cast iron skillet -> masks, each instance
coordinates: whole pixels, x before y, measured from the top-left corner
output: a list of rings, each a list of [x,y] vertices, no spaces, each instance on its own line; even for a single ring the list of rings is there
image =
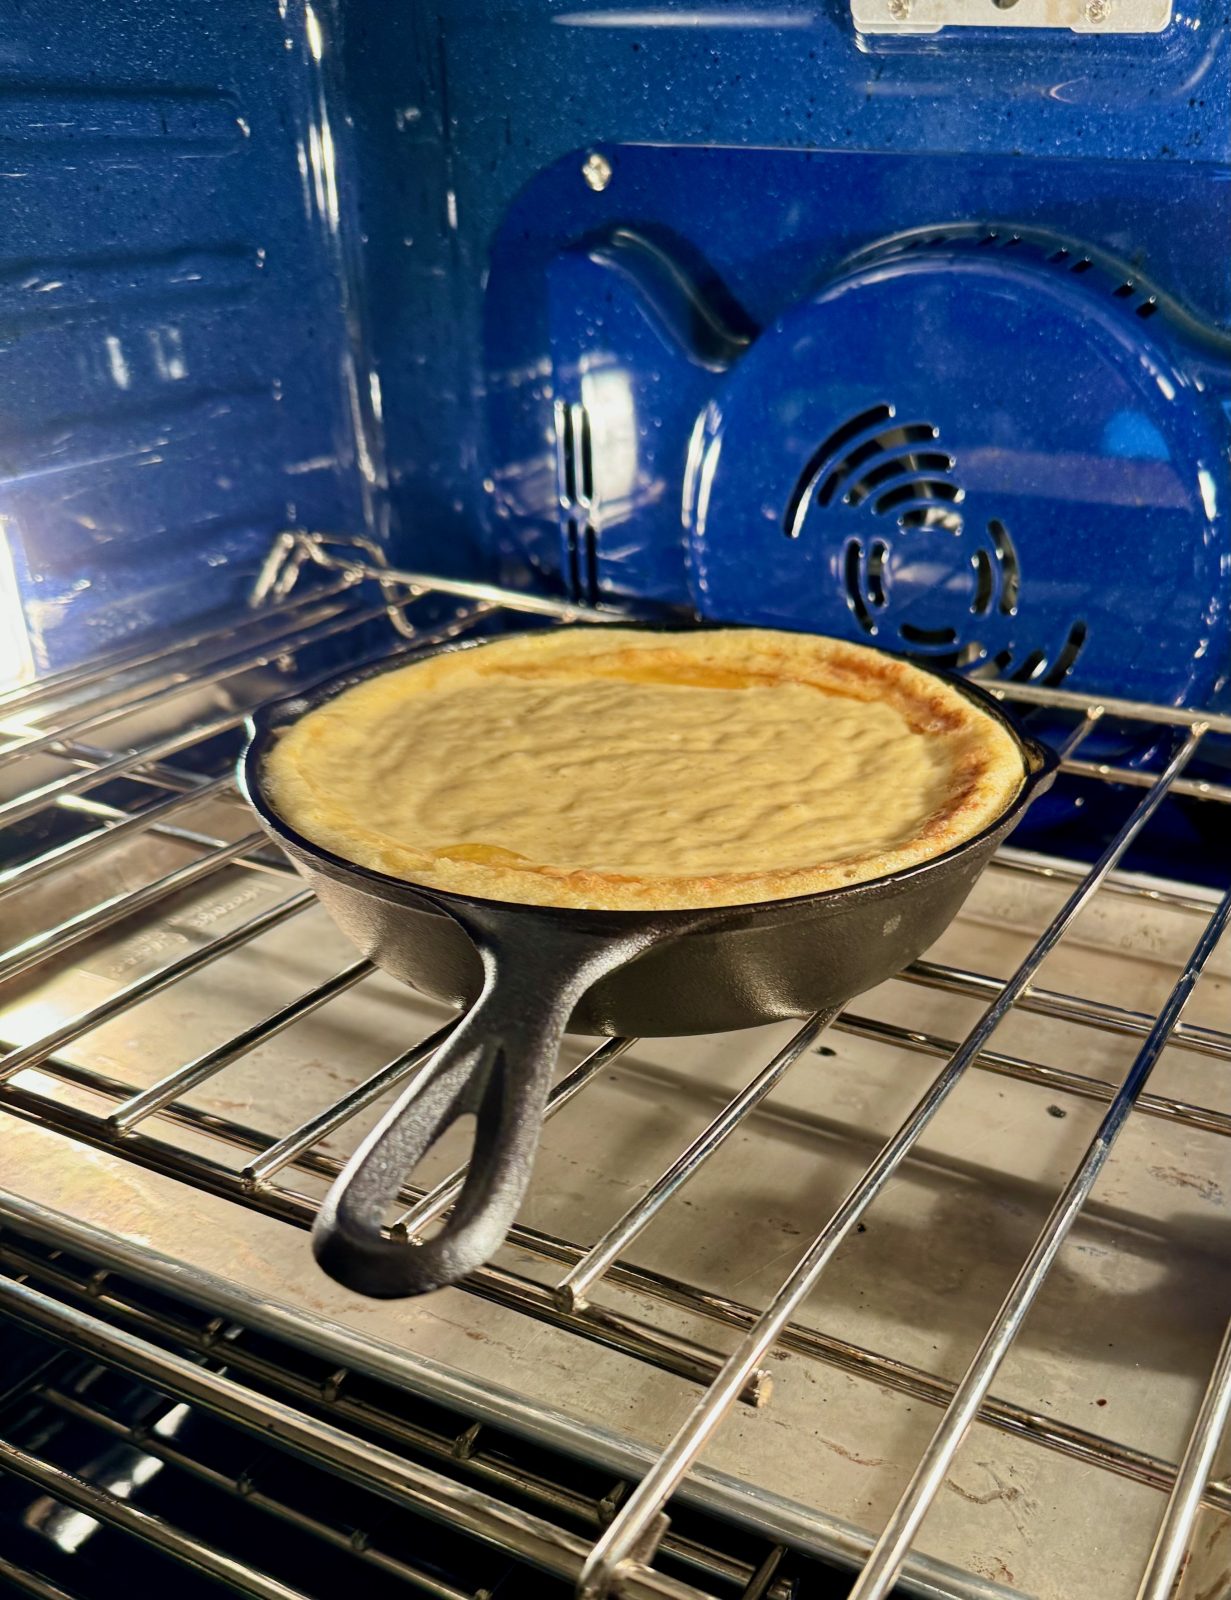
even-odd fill
[[[560,909],[487,900],[414,885],[344,860],[298,834],[274,812],[262,788],[263,760],[280,735],[295,720],[367,677],[409,664],[403,654],[257,710],[240,770],[240,784],[261,820],[317,894],[336,924],[371,961],[428,996],[470,1008],[431,1062],[429,1080],[406,1091],[352,1157],[321,1208],[312,1235],[317,1261],[334,1279],[366,1295],[391,1298],[423,1293],[457,1281],[486,1261],[504,1241],[528,1182],[562,1032],[658,1036],[728,1031],[836,1007],[899,972],[935,940],[957,912],[994,850],[1053,777],[1057,758],[1018,727],[992,696],[965,680],[934,673],[1008,728],[1021,750],[1026,776],[1018,797],[991,826],[946,854],[894,875],[802,897],[722,908],[652,912]],[[382,1218],[406,1176],[444,1129],[467,1111],[476,1114],[474,1145],[466,1182],[442,1231],[423,1244],[401,1244],[381,1235]],[[445,646],[412,659],[483,643]]]

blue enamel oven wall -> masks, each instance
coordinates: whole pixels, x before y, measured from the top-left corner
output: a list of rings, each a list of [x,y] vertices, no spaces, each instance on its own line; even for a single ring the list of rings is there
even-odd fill
[[[587,328],[561,328],[559,283],[595,236],[624,228],[663,242],[737,342],[765,331],[854,253],[903,230],[992,221],[1076,238],[1147,274],[1194,324],[1219,368],[1218,338],[1231,332],[1229,21],[1218,3],[1181,0],[1165,33],[1137,38],[984,30],[879,40],[857,37],[844,4],[599,5],[556,3],[252,0],[166,5],[7,7],[0,99],[6,192],[0,508],[15,547],[39,658],[55,663],[241,597],[272,532],[287,523],[371,532],[420,568],[490,575],[564,592],[582,582],[674,605],[696,597],[685,557],[682,464],[674,455],[598,527],[596,549],[569,553],[555,406],[579,360],[610,355],[615,333],[599,304]],[[640,338],[618,353],[640,403],[630,424],[645,441],[683,422],[694,399]],[[596,191],[583,172],[595,150],[611,165],[612,180]],[[736,575],[755,613],[756,575]]]
[[[4,222],[0,276],[0,508],[25,600],[36,663],[60,666],[130,635],[174,628],[196,614],[240,601],[274,530],[290,521],[347,526],[363,520],[365,500],[350,395],[355,338],[347,338],[345,286],[329,177],[323,65],[316,62],[303,11],[282,17],[274,0],[127,0],[110,6],[6,2],[0,9],[0,185]]]

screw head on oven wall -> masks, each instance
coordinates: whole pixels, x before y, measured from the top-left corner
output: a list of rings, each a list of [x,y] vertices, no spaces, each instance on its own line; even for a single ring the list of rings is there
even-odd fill
[[[591,152],[584,161],[581,171],[586,184],[595,192],[603,192],[610,182],[613,174],[611,163],[600,152]]]
[[[1109,18],[1112,8],[1111,0],[1087,0],[1085,14],[1088,21],[1095,24],[1101,24]]]

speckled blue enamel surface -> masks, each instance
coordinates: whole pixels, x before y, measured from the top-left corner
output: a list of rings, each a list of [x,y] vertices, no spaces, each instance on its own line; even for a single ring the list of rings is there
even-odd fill
[[[291,517],[333,523],[361,516],[352,428],[337,374],[344,322],[311,172],[298,170],[307,127],[320,119],[301,20],[293,38],[273,2],[178,0],[176,5],[2,5],[0,15],[0,176],[4,221],[0,275],[0,512],[24,595],[36,663],[51,667],[241,599],[272,530]]]
[[[589,580],[664,602],[703,600],[685,503],[687,461],[666,452],[761,336],[815,294],[846,257],[902,230],[991,221],[1042,229],[1099,247],[1156,283],[1196,325],[1184,335],[1214,376],[1187,423],[1145,418],[1188,467],[1221,436],[1218,334],[1231,332],[1231,20],[1215,0],[1181,0],[1165,33],[1132,38],[972,29],[923,38],[861,39],[844,4],[621,4],[268,0],[34,7],[0,3],[0,167],[7,203],[0,282],[0,497],[39,661],[51,665],[241,598],[273,532],[286,523],[370,532],[415,565],[563,590]],[[582,365],[612,355],[607,443],[655,464],[646,496],[639,481],[593,512],[592,549],[570,572],[555,410]],[[1218,552],[1220,506],[1117,521],[1104,503],[1096,547],[1108,580],[1137,559],[1144,536],[1188,618],[1169,632],[1176,650],[1192,646],[1209,562],[1168,562],[1167,550]],[[662,244],[706,309],[686,357],[630,300],[607,302],[589,246],[625,228]],[[732,611],[774,614],[769,566],[732,550]],[[1147,435],[1130,417],[1099,437],[1126,460]],[[1092,358],[1075,358],[1059,414],[1077,414]],[[945,350],[935,350],[930,422],[944,423]],[[1056,550],[1047,649],[1071,577]],[[581,175],[590,150],[611,162],[611,183],[596,193]],[[740,448],[756,459],[758,424],[772,447],[781,427],[770,417],[746,426]],[[1038,504],[1064,500],[1040,464]],[[1021,344],[996,356],[1003,369],[1038,353]],[[649,296],[670,308],[674,291],[664,281]],[[927,394],[915,353],[911,397]],[[933,605],[917,626],[941,628]]]
[[[689,276],[689,254],[665,231],[618,228],[564,259],[553,276],[555,394],[585,408],[591,455],[581,510],[597,527],[587,559],[568,574],[583,591],[678,595],[709,616],[843,633],[952,666],[984,665],[1045,682],[1111,683],[1139,698],[1202,702],[1215,692],[1228,653],[1226,579],[1231,554],[1225,445],[1229,341],[1211,338],[1137,271],[1048,233],[978,228],[912,234],[784,296],[785,308],[760,327],[727,312],[732,296]],[[518,525],[514,483],[509,520]]]

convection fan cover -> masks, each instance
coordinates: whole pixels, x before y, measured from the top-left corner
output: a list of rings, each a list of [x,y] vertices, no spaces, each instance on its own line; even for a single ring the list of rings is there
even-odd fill
[[[695,599],[705,613],[834,631],[958,667],[986,666],[1016,677],[1057,684],[1069,677],[1168,702],[1202,697],[1214,690],[1227,661],[1228,546],[1225,421],[1206,380],[1218,368],[1209,351],[1187,343],[1183,321],[1128,272],[1071,246],[988,230],[976,235],[915,235],[866,254],[758,337],[720,384],[698,428],[686,497]]]
[[[963,669],[1167,702],[1208,703],[1219,696],[1231,660],[1228,414],[1231,410],[1231,339],[1192,318],[1160,289],[1109,255],[1045,233],[966,225],[899,235],[862,251],[758,327],[705,262],[679,240],[621,225],[559,254],[548,269],[557,473],[550,509],[531,503],[542,477],[527,470],[530,431],[497,493],[498,511],[539,562],[526,531],[554,524],[564,585],[581,600],[619,594],[693,605],[703,616],[835,633]]]

